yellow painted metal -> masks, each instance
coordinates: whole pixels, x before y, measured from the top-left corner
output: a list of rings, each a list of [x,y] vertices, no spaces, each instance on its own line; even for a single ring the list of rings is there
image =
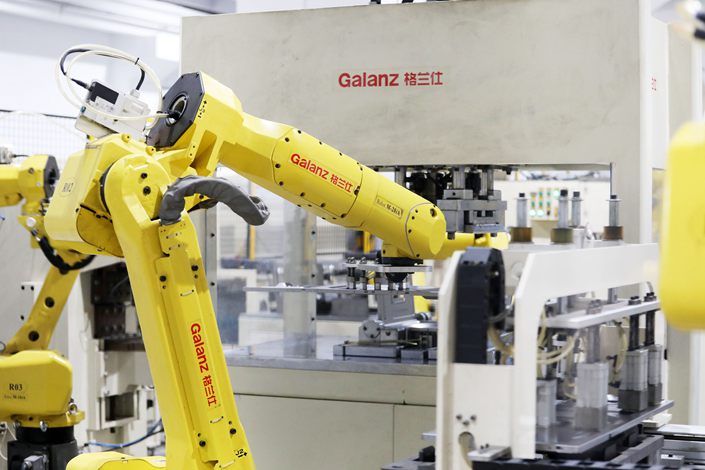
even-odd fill
[[[37,416],[38,420],[47,417],[64,415],[68,408],[71,396],[71,389],[72,371],[70,363],[56,352],[29,350],[6,356],[0,356],[0,422],[21,415]]]
[[[111,217],[102,203],[100,191],[101,178],[106,168],[123,156],[135,153],[144,153],[144,146],[132,141],[129,135],[113,135],[87,143],[84,150],[71,155],[66,164],[45,218],[46,231],[50,234],[56,248],[71,249],[87,254],[110,254],[116,256],[123,255],[113,233]]]
[[[27,320],[9,341],[3,353],[12,354],[21,351],[33,349],[47,349],[55,327],[78,275],[79,270],[73,270],[63,274],[55,267],[51,266],[45,278],[44,282]]]
[[[661,245],[660,290],[661,305],[669,324],[682,329],[705,329],[705,315],[702,310],[705,305],[705,265],[702,261],[705,257],[705,186],[701,180],[705,171],[705,124],[701,121],[687,124],[679,130],[672,141],[667,164],[664,191]]]
[[[362,232],[362,238],[363,236],[362,245],[362,249],[363,253],[370,253],[374,249],[374,245],[373,236],[368,232]]]
[[[19,223],[31,232],[43,233],[43,216],[48,200],[45,185],[45,168],[50,157],[46,155],[33,155],[24,159],[20,165],[8,164],[0,165],[0,207],[14,205],[22,202],[22,211],[18,219]],[[37,248],[37,243],[35,237],[31,237],[30,243],[33,248]]]
[[[20,165],[8,164],[4,165],[0,165],[0,207],[15,205],[24,199],[26,204],[38,204],[45,199],[44,170],[49,157],[46,155],[33,155],[24,159]]]
[[[180,223],[161,227],[158,220],[152,221],[151,202],[140,197],[144,183],[139,178],[146,164],[145,155],[124,157],[114,163],[108,172],[104,188],[105,199],[112,215],[115,233],[122,248],[131,282],[144,342],[166,433],[168,437],[166,455],[170,468],[197,469],[224,468],[232,465],[234,469],[253,469],[254,465],[243,429],[238,417],[195,230],[186,213]],[[152,169],[148,180],[158,173]]]
[[[18,204],[22,199],[19,184],[19,167],[10,165],[0,165],[0,207],[12,206]]]
[[[135,457],[111,451],[112,452],[87,453],[81,454],[70,461],[66,470],[125,470],[126,467],[132,470],[159,470],[167,467],[165,457]]]
[[[248,226],[248,249],[247,251],[248,255],[248,259],[253,260],[255,259],[256,251],[256,231],[254,226]]]
[[[33,428],[40,428],[44,425],[48,428],[56,428],[74,426],[85,419],[85,412],[78,409],[76,405],[70,403],[67,410],[63,414],[55,415],[43,415],[39,414],[23,415],[13,415],[12,419],[21,426]]]
[[[418,313],[431,312],[430,304],[429,300],[421,296],[414,296],[413,300],[414,302],[414,311]],[[418,286],[426,286],[426,272],[417,272],[412,274],[413,285]]]

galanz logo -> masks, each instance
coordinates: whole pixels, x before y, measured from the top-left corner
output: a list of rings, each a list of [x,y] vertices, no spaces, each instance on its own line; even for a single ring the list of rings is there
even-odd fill
[[[204,340],[200,334],[201,330],[201,327],[199,323],[193,323],[191,326],[191,333],[196,355],[197,357],[201,372],[205,372],[209,371],[208,363],[207,358],[205,353]]]
[[[291,162],[300,167],[305,169],[314,174],[324,179],[327,179],[329,171],[318,165],[311,160],[302,157],[297,153],[293,153],[290,158]]]

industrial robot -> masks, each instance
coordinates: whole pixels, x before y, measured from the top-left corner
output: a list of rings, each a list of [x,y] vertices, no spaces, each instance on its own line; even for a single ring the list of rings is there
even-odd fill
[[[72,81],[88,90],[76,125],[90,136],[84,150],[69,156],[38,233],[45,233],[53,249],[80,258],[98,255],[118,256],[125,259],[167,439],[166,457],[135,457],[116,452],[84,453],[69,461],[68,470],[178,468],[246,470],[256,466],[237,412],[196,232],[188,212],[223,202],[248,223],[256,226],[265,222],[270,213],[260,199],[248,195],[228,181],[213,176],[218,165],[224,165],[253,182],[324,219],[347,228],[366,231],[382,239],[381,262],[398,267],[413,266],[427,259],[446,258],[455,251],[471,246],[506,245],[506,237],[488,234],[448,233],[444,214],[436,205],[298,128],[261,119],[245,113],[234,92],[203,72],[184,73],[163,96],[164,107],[147,126],[146,140],[142,142],[140,119],[147,117],[135,94],[123,94],[97,82]],[[69,395],[56,392],[70,390],[70,366],[55,353],[43,350],[15,353],[13,341],[0,359],[0,378],[11,374],[25,393],[3,396],[0,411],[20,423],[20,430],[37,426],[39,404],[44,414],[57,414],[70,405]],[[47,327],[26,326],[17,334],[22,345],[46,340]],[[49,286],[75,273],[56,270]],[[43,432],[53,432],[56,422],[43,418]],[[68,52],[85,56],[91,48],[79,47]],[[57,425],[65,428],[71,412],[67,410]],[[65,54],[60,63],[60,72],[67,76],[71,64],[64,70]],[[122,58],[113,49],[98,55]],[[54,310],[59,311],[60,299],[53,299]],[[54,384],[49,396],[47,383]]]
[[[93,257],[66,250],[55,250],[45,230],[44,218],[59,175],[59,171],[55,158],[47,155],[36,155],[25,158],[20,165],[14,165],[9,157],[0,167],[0,207],[12,206],[23,203],[18,221],[30,233],[32,247],[41,249],[51,264],[32,309],[23,325],[0,350],[0,421],[17,423],[17,439],[7,444],[8,469],[13,470],[32,468],[64,468],[70,459],[77,455],[77,446],[72,428],[83,419],[84,414],[71,399],[72,368],[69,362],[57,352],[47,350],[54,329],[81,268],[87,265]]]

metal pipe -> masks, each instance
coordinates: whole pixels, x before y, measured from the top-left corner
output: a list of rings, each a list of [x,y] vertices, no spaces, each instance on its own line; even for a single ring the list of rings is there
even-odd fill
[[[599,326],[587,328],[586,337],[587,342],[586,353],[586,363],[596,363],[600,361],[600,345]]]
[[[629,319],[629,350],[632,351],[639,349],[639,319],[640,315],[632,315]]]
[[[493,192],[494,184],[494,170],[491,168],[488,168],[481,170],[481,196],[491,196]]]
[[[574,191],[573,196],[571,200],[571,226],[576,227],[581,227],[581,206],[582,200],[580,191]]]
[[[405,166],[399,166],[395,168],[395,182],[401,186],[406,187],[406,173],[407,167]]]
[[[568,206],[568,202],[569,202],[567,189],[560,190],[558,213],[558,228],[568,228],[568,213],[569,215]]]
[[[453,188],[458,189],[465,189],[466,185],[466,166],[462,165],[454,168],[453,173],[453,178],[452,185],[453,183]]]
[[[650,346],[655,344],[655,311],[650,311],[645,314],[645,337],[644,346]]]
[[[621,201],[616,194],[612,194],[608,200],[609,206],[609,226],[615,227],[620,225],[619,222],[619,204]]]
[[[517,227],[528,227],[528,200],[523,192],[519,194],[517,200]]]

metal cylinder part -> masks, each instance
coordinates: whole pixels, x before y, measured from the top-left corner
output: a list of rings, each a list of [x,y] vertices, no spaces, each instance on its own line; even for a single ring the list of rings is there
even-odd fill
[[[598,362],[594,363],[578,363],[577,368],[576,389],[577,393],[576,398],[576,407],[599,408],[607,407],[608,395],[609,369],[607,362]]]
[[[458,189],[465,189],[466,185],[466,166],[461,165],[453,169],[452,179],[453,188]]]
[[[582,202],[581,193],[578,191],[574,191],[571,201],[571,227],[581,227],[581,220]]]
[[[648,384],[653,385],[662,383],[662,368],[663,346],[659,345],[651,345],[648,349]]]
[[[616,194],[613,194],[608,201],[609,207],[609,226],[615,227],[620,225],[619,220],[619,205],[621,201]]]
[[[569,224],[568,221],[569,213],[568,202],[569,204],[568,194],[568,190],[564,189],[560,191],[558,211],[558,221],[557,228],[568,228]]]
[[[605,362],[597,362],[593,363],[579,363],[577,367],[576,390],[576,405],[575,424],[577,428],[581,429],[598,430],[603,428],[606,422],[607,416],[608,389],[609,377],[609,365]]]
[[[491,168],[487,168],[482,170],[482,174],[481,196],[489,196],[493,193],[494,187],[494,170]]]
[[[648,362],[648,352],[645,348],[632,351],[627,351],[622,371],[622,376],[620,388],[626,390],[635,390],[637,391],[646,390],[647,384]]]
[[[622,369],[621,383],[620,385],[618,406],[624,412],[636,412],[641,411],[647,408],[649,402],[648,383],[648,352],[645,348],[625,352],[625,360]]]
[[[557,382],[554,378],[550,380],[537,380],[537,389],[536,424],[540,427],[549,427],[556,422],[556,404]]]
[[[645,322],[645,340],[644,345],[646,346],[655,345],[655,311],[650,311],[645,314],[646,321]]]
[[[648,376],[647,380],[648,384],[648,402],[650,406],[655,406],[661,403],[663,399],[662,368],[663,346],[659,345],[652,345],[648,347]]]
[[[516,200],[517,204],[516,211],[517,209],[517,220],[516,227],[528,227],[528,200],[525,195],[525,193],[520,193]]]
[[[510,235],[512,243],[532,243],[532,227],[510,227]]]
[[[595,363],[600,361],[600,339],[599,326],[595,326],[587,329],[586,336],[586,363]]]
[[[374,289],[377,290],[381,290],[382,288],[382,281],[383,277],[382,277],[381,273],[375,272],[374,281]]]
[[[395,168],[395,182],[401,186],[407,187],[406,186],[406,173],[407,167],[405,166],[399,166]]]
[[[633,315],[629,317],[629,344],[628,346],[630,351],[635,350],[639,348],[639,315]]]

